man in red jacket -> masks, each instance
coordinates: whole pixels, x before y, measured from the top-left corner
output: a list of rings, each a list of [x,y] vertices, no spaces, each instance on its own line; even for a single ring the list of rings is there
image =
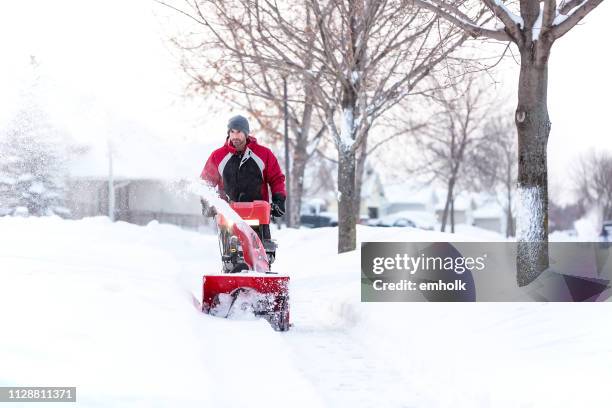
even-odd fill
[[[228,130],[225,144],[210,155],[201,174],[201,178],[218,189],[220,196],[228,201],[245,202],[257,200],[269,201],[268,185],[272,195],[272,216],[281,217],[285,212],[285,201],[286,197],[285,178],[273,153],[267,148],[258,144],[256,139],[249,135],[250,131],[249,124],[245,117],[238,115],[231,118],[228,123]]]

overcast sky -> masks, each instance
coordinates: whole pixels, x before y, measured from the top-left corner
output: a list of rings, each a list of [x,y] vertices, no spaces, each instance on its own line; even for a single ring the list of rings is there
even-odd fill
[[[141,122],[166,138],[173,137],[217,143],[225,125],[226,112],[213,112],[195,101],[183,99],[184,76],[178,68],[177,61],[163,41],[165,37],[160,6],[150,0],[107,0],[102,2],[86,0],[5,1],[0,8],[0,44],[3,62],[0,67],[0,85],[2,92],[0,120],[4,120],[13,107],[10,102],[17,91],[19,82],[30,55],[36,55],[46,76],[53,84],[57,114],[69,122],[87,124],[87,106],[103,107]],[[607,25],[612,19],[612,6],[605,1],[578,26],[555,44],[550,60],[549,104],[552,128],[549,144],[549,161],[552,181],[562,183],[567,177],[567,171],[577,154],[592,148],[612,149],[612,139],[608,119],[610,115],[608,100],[612,93],[610,40]],[[515,88],[518,66],[510,67],[503,77],[510,92]]]

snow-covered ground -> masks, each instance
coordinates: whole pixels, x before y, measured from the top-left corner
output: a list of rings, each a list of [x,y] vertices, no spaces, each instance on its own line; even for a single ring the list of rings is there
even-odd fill
[[[22,218],[0,217],[0,386],[77,386],[77,407],[241,407],[554,407],[607,406],[612,375],[612,307],[610,303],[582,304],[502,303],[360,303],[360,251],[336,255],[336,228],[273,231],[280,244],[275,270],[291,274],[292,320],[295,326],[287,333],[274,332],[264,320],[229,321],[199,313],[193,299],[199,298],[202,272],[220,270],[216,236],[153,223],[144,228],[99,217],[69,222],[58,218]],[[413,229],[359,227],[359,241],[493,240],[494,236],[483,237],[480,230],[460,228],[457,236]]]

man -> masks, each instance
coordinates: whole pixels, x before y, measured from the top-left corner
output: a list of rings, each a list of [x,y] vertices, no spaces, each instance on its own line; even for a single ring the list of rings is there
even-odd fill
[[[268,186],[272,195],[272,216],[281,217],[285,212],[285,201],[286,197],[285,178],[273,153],[267,148],[258,144],[256,139],[250,135],[249,123],[245,117],[238,115],[229,119],[226,141],[224,146],[214,151],[208,159],[201,174],[201,178],[218,189],[220,196],[228,201],[245,202],[257,200],[269,201]],[[269,238],[269,227],[264,233],[264,237]]]

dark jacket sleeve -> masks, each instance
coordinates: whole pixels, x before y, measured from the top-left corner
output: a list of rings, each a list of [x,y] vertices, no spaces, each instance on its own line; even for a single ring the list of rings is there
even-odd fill
[[[270,187],[272,194],[279,193],[286,197],[285,176],[282,172],[277,160],[272,151],[268,151],[268,159],[266,164],[265,177],[266,182],[270,185]]]

